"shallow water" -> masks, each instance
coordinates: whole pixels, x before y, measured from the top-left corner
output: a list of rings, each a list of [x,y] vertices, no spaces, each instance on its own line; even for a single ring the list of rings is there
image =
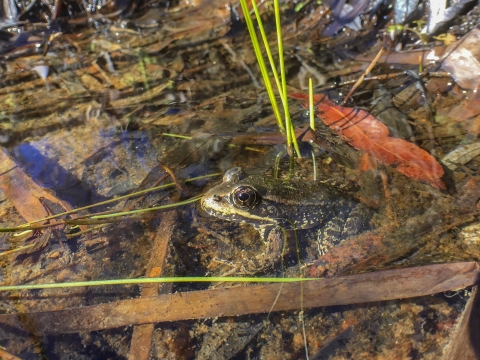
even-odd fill
[[[72,33],[60,35],[42,58],[43,40],[32,37],[27,47],[15,46],[2,54],[0,125],[2,164],[0,176],[0,226],[12,227],[63,211],[85,206],[171,182],[170,170],[180,183],[151,193],[90,208],[66,219],[100,212],[133,210],[173,203],[198,196],[222,180],[218,173],[239,165],[250,173],[273,176],[275,167],[284,180],[292,176],[312,182],[315,166],[318,180],[336,184],[352,202],[365,204],[373,212],[368,228],[378,233],[355,234],[326,255],[319,253],[318,230],[299,230],[297,239],[291,233],[281,257],[268,260],[263,268],[254,268],[269,246],[251,226],[202,216],[198,205],[187,205],[175,210],[147,213],[106,223],[91,222],[71,231],[63,225],[19,237],[1,236],[0,251],[19,250],[0,257],[2,285],[47,283],[164,276],[302,276],[308,272],[308,266],[322,256],[322,276],[344,275],[445,262],[476,261],[480,255],[476,224],[478,160],[475,156],[448,172],[445,191],[408,177],[383,163],[358,171],[361,153],[347,144],[348,138],[318,121],[317,132],[323,139],[313,146],[307,141],[301,145],[305,159],[290,162],[277,135],[278,129],[261,80],[249,39],[239,22],[230,23],[230,10],[222,3],[208,2],[170,9],[143,9],[127,23],[117,18],[90,26],[78,22]],[[451,341],[454,327],[470,296],[470,289],[431,296],[354,305],[310,308],[303,311],[263,311],[235,317],[218,305],[218,314],[197,320],[158,321],[140,331],[140,324],[149,320],[128,320],[128,310],[122,325],[111,325],[112,314],[95,306],[131,299],[144,299],[159,294],[230,288],[230,283],[184,283],[158,286],[106,286],[8,292],[1,293],[0,324],[11,314],[22,314],[18,326],[0,326],[0,346],[21,358],[134,358],[306,358],[305,347],[312,359],[383,357],[426,359],[439,358]],[[475,144],[478,133],[478,116],[475,93],[458,87],[447,75],[417,74],[418,64],[407,59],[408,49],[392,62],[385,58],[376,65],[371,78],[358,89],[345,106],[363,108],[388,126],[391,135],[414,143],[440,159],[463,144]],[[304,11],[285,10],[285,48],[289,93],[305,93],[306,76],[314,78],[317,92],[323,91],[334,101],[342,100],[369,61],[360,61],[362,55],[374,57],[382,40],[389,49],[397,45],[381,35],[386,22],[364,19],[364,31],[344,30],[334,37],[320,38],[317,24],[325,25],[324,8],[307,4]],[[91,327],[82,327],[58,310],[91,308]],[[289,99],[295,128],[305,127],[308,121],[300,100]],[[34,327],[36,312],[51,312],[49,331]],[[39,30],[27,25],[20,31],[38,36]],[[406,35],[395,42],[413,46],[414,41]],[[423,63],[430,72],[438,71],[438,63]],[[244,302],[262,302],[246,291]],[[70,331],[56,331],[54,326],[66,322]],[[39,65],[49,69],[46,79],[39,76]],[[182,180],[210,174],[218,175],[190,182]],[[107,324],[100,328],[95,320],[101,318]],[[469,111],[464,120],[457,115]]]

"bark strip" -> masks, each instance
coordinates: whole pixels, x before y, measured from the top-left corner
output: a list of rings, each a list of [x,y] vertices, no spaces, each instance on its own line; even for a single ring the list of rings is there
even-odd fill
[[[57,311],[29,313],[16,315],[0,315],[0,326],[6,328],[11,327],[23,329],[20,317],[27,318],[38,334],[70,333],[115,328],[136,324],[153,323],[226,316],[233,316],[274,311],[297,310],[301,308],[301,283],[296,283],[243,286],[225,289],[217,289],[170,294],[153,297],[119,301],[101,305],[66,309]],[[422,296],[468,287],[479,283],[480,267],[476,262],[462,262],[382,271],[328,279],[304,282],[304,308],[363,303]],[[275,302],[278,293],[281,294]]]

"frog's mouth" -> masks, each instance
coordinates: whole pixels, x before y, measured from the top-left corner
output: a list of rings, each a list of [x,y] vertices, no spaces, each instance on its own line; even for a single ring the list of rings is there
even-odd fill
[[[235,212],[234,213],[224,210],[231,208],[231,206],[228,201],[221,196],[216,195],[207,197],[208,193],[200,202],[201,211],[205,214],[229,221],[238,222],[245,222],[249,223],[253,226],[270,226],[278,224],[278,219],[265,217],[254,214],[248,211],[248,208],[235,207]]]
[[[195,209],[198,215],[200,215],[202,217],[210,217],[211,215],[210,213],[206,211],[203,207],[203,202],[201,199],[201,201],[196,203]]]
[[[221,210],[224,203],[220,197],[216,196],[207,196],[208,194],[202,198],[200,202],[199,211],[200,209],[200,214],[218,217],[223,218],[227,217],[229,214]]]

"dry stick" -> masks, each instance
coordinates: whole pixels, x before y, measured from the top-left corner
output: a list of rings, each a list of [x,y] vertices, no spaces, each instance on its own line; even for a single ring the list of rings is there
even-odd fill
[[[268,313],[275,301],[274,311],[298,310],[301,304],[300,299],[301,283],[289,283],[249,286],[178,293],[146,298],[133,299],[113,302],[105,304],[52,311],[18,314],[0,314],[0,326],[24,329],[23,323],[28,322],[37,334],[54,334],[102,330],[139,324],[175,321],[223,316],[236,316],[257,313]],[[429,295],[445,291],[462,289],[479,283],[480,267],[475,261],[462,263],[440,264],[410,268],[387,270],[329,279],[323,279],[308,281],[303,284],[304,292],[304,308],[343,305],[373,302]],[[281,294],[275,303],[280,287]]]
[[[173,232],[178,215],[178,211],[172,210],[167,212],[163,215],[161,224],[157,229],[149,262],[146,271],[147,277],[157,277],[162,276],[169,243]],[[151,343],[154,327],[152,323],[135,326],[133,332],[128,358],[130,360],[148,360],[150,356]],[[158,295],[160,286],[158,284],[145,284],[142,289],[141,297],[153,297]],[[172,284],[165,284],[162,288],[161,292],[165,294],[171,292]]]
[[[382,47],[376,56],[368,67],[353,86],[345,98],[343,102],[345,104],[356,89],[358,88],[365,78],[371,71],[383,53],[384,52],[384,48]]]
[[[406,73],[410,74],[417,82],[419,86],[423,96],[426,102],[423,106],[426,111],[426,117],[425,121],[427,132],[429,139],[430,154],[435,155],[435,136],[433,128],[433,125],[435,121],[434,118],[433,110],[427,95],[427,90],[424,83],[420,77],[414,72],[406,70]]]
[[[172,170],[166,165],[160,162],[160,165],[164,170],[166,172],[169,174],[172,180],[175,184],[178,191],[182,191],[183,189]]]
[[[123,98],[116,100],[110,100],[110,104],[112,108],[117,108],[131,106],[131,105],[138,106],[139,103],[151,101],[150,100],[155,97],[163,94],[165,89],[169,87],[173,82],[169,80],[165,83],[160,85],[153,88],[148,91],[136,96],[131,96],[127,98]]]
[[[224,39],[226,40],[219,43],[229,52],[233,59],[233,61],[237,62],[238,64],[244,68],[252,80],[253,83],[256,88],[263,89],[263,87],[262,87],[253,73],[246,63],[241,59],[239,59],[234,51],[229,45],[228,42],[227,44],[228,39]]]
[[[97,63],[97,59],[96,59],[92,62],[92,66],[99,72],[103,79],[107,82],[109,86],[113,86],[113,84],[110,78]]]

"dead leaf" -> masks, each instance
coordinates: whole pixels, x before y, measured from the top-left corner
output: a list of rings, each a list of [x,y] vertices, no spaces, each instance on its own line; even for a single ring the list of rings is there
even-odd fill
[[[9,353],[4,349],[0,347],[0,359],[7,360],[21,360],[20,358]]]
[[[358,160],[359,166],[358,164],[358,168],[361,172],[365,172],[371,170],[377,170],[376,162],[366,153],[365,154],[361,156]]]
[[[448,113],[448,117],[457,121],[464,121],[470,118],[474,118],[480,114],[480,90],[478,86],[471,94],[468,98],[463,101],[457,106],[453,107]]]
[[[424,50],[415,50],[411,51],[399,52],[392,51],[388,54],[384,55],[379,59],[379,63],[396,64],[402,64],[419,65],[419,59],[422,59],[424,67],[430,65],[431,61],[430,59],[438,59],[445,53],[446,46],[436,46]],[[360,61],[371,62],[375,56],[375,52],[373,52],[367,56],[363,55],[358,55],[354,60]]]
[[[387,126],[365,111],[360,109],[343,107],[336,105],[328,99],[326,95],[315,95],[314,100],[317,105],[317,113],[324,123],[340,135],[352,146],[358,150],[364,151],[382,163],[393,166],[401,173],[415,180],[425,182],[437,188],[446,189],[445,185],[441,179],[444,174],[442,166],[427,152],[416,145],[405,140],[389,136],[389,132]],[[308,96],[303,94],[290,94],[291,97],[304,100]]]
[[[458,147],[446,155],[442,160],[445,165],[452,170],[455,170],[459,165],[463,165],[467,163],[474,158],[480,155],[480,142],[474,143]]]
[[[23,218],[29,222],[45,217],[49,215],[41,203],[39,199],[44,198],[54,203],[59,204],[66,210],[72,210],[66,204],[39,186],[19,168],[11,158],[4,151],[0,151],[0,188],[9,199]]]

